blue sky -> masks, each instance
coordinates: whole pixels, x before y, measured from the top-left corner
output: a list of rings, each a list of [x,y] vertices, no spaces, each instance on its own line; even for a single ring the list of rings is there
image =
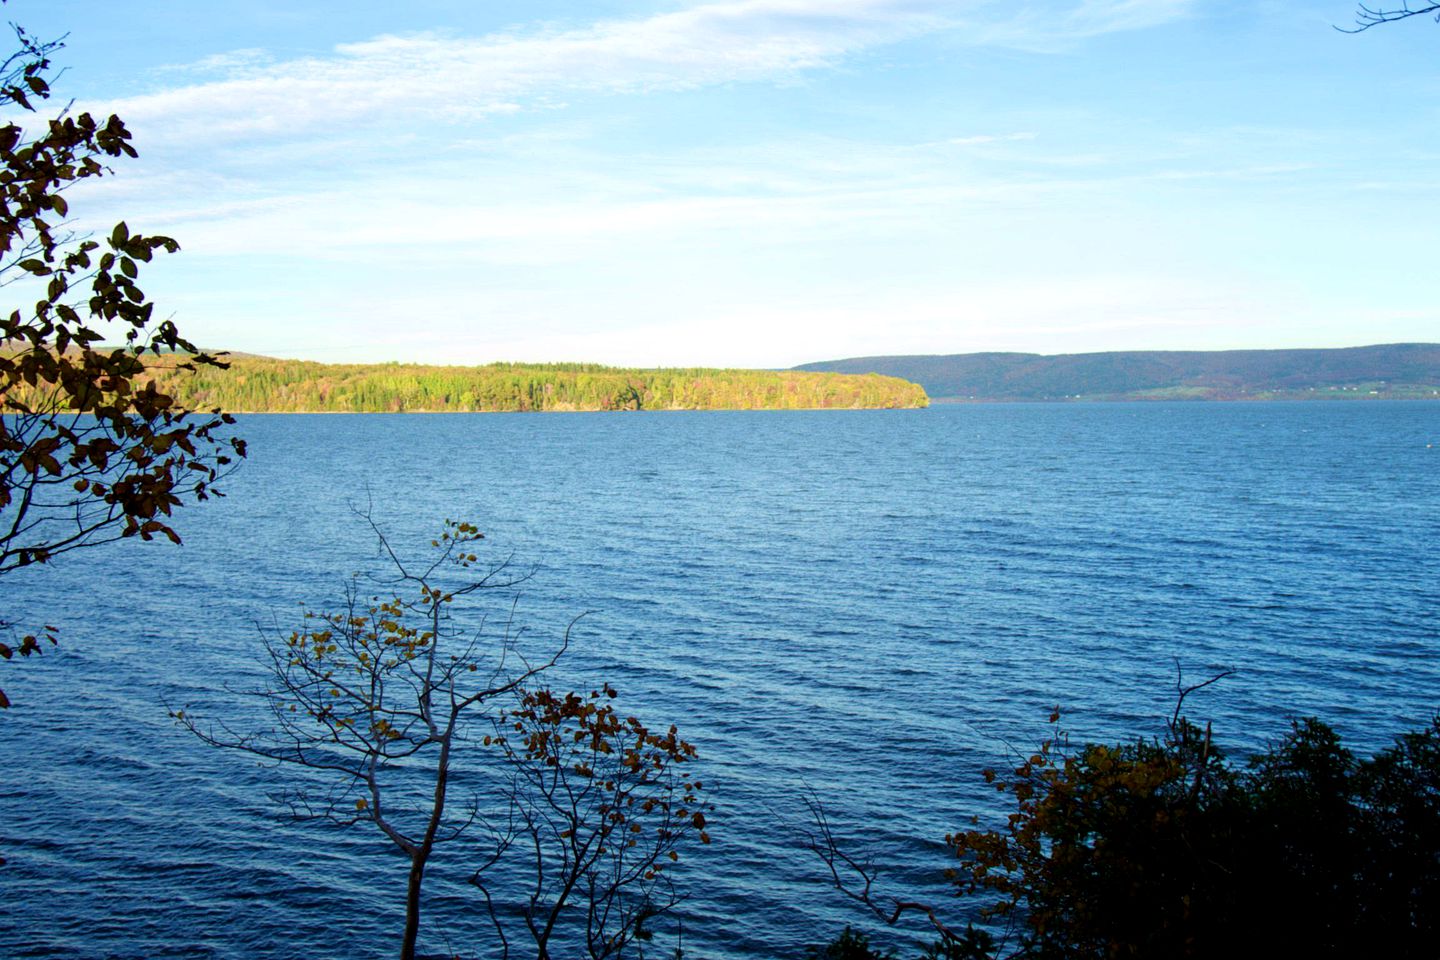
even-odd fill
[[[82,226],[114,223],[176,236],[184,251],[150,270],[145,288],[190,338],[210,347],[330,361],[586,360],[613,364],[778,366],[864,354],[1335,346],[1440,339],[1434,248],[1440,205],[1433,169],[1440,150],[1440,26],[1421,17],[1350,37],[1332,29],[1353,16],[1347,0],[1008,0],[718,0],[714,2],[253,2],[11,0],[5,13],[40,37],[69,33],[57,92],[87,110],[120,113],[142,154],[71,200]]]

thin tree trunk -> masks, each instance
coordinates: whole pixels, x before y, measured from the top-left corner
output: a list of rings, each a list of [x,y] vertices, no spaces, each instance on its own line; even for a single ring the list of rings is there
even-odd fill
[[[424,873],[429,856],[433,849],[438,828],[443,818],[448,780],[448,760],[455,720],[453,713],[441,743],[440,753],[438,758],[430,818],[422,841],[412,854],[407,889],[405,926],[400,960],[415,960],[420,916],[420,902]]]
[[[401,960],[415,960],[420,914],[420,899],[426,862],[430,851],[427,844],[416,850],[412,857],[407,889],[405,926],[401,952]]]

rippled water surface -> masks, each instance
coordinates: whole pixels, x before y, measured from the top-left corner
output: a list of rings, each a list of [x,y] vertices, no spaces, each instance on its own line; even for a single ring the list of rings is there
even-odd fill
[[[225,690],[257,682],[258,625],[293,625],[298,602],[325,606],[352,572],[379,569],[372,540],[350,505],[367,501],[400,548],[422,547],[444,517],[471,519],[487,532],[490,555],[535,572],[519,591],[517,619],[536,642],[556,637],[583,611],[563,682],[612,681],[632,709],[650,721],[676,722],[701,751],[716,808],[713,845],[686,863],[685,949],[688,957],[795,957],[857,917],[825,883],[821,865],[805,849],[805,791],[822,796],[838,828],[886,867],[887,889],[941,896],[942,836],[970,813],[994,813],[978,771],[1043,734],[1049,706],[1059,703],[1078,737],[1119,738],[1158,732],[1173,703],[1176,661],[1195,679],[1223,666],[1239,671],[1191,704],[1191,715],[1214,720],[1217,738],[1241,754],[1279,736],[1293,714],[1333,720],[1356,748],[1371,751],[1440,707],[1440,403],[947,406],[923,411],[446,416],[244,417],[253,457],[229,483],[229,498],[182,513],[183,549],[126,542],[0,582],[7,618],[60,625],[64,644],[38,661],[3,665],[3,686],[19,705],[0,718],[1,955],[21,957],[370,958],[396,953],[405,865],[374,834],[284,822],[269,794],[291,782],[289,773],[206,748],[168,721],[165,704],[201,703],[212,714],[244,725],[255,706]],[[491,940],[471,891],[463,849],[437,854],[423,942],[431,950],[486,957]],[[507,616],[514,590],[486,596],[474,612]]]

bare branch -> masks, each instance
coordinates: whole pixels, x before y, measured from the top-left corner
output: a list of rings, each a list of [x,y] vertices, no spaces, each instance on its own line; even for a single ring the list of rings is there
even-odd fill
[[[1190,694],[1197,692],[1231,676],[1235,675],[1236,671],[1229,668],[1218,671],[1202,682],[1194,684],[1188,686],[1184,685],[1183,668],[1178,658],[1175,659],[1177,697],[1173,713],[1169,722],[1169,729],[1173,737],[1178,735],[1181,723],[1183,703]]]
[[[1373,27],[1402,20],[1421,15],[1434,14],[1436,20],[1440,23],[1440,3],[1426,3],[1414,6],[1406,0],[1401,6],[1396,8],[1371,7],[1362,3],[1358,7],[1355,16],[1355,26],[1348,28],[1336,26],[1337,30],[1344,33],[1360,33]]]
[[[832,884],[840,893],[863,906],[873,915],[888,926],[895,926],[908,913],[921,913],[944,943],[960,943],[963,935],[944,922],[932,905],[893,897],[880,897],[874,891],[874,886],[879,877],[879,871],[870,858],[858,859],[844,851],[834,835],[825,810],[816,792],[812,788],[804,798],[816,831],[808,837],[807,847],[819,857],[829,870]]]

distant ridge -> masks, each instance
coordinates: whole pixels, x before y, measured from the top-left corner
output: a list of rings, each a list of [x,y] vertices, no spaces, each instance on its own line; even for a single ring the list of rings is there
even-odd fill
[[[865,357],[804,364],[794,369],[804,371],[883,374],[919,383],[933,400],[1177,399],[1212,400],[1330,398],[1440,398],[1440,343],[1408,343],[1343,348],[1210,351],[1134,351],[1052,355],[1005,353]]]

